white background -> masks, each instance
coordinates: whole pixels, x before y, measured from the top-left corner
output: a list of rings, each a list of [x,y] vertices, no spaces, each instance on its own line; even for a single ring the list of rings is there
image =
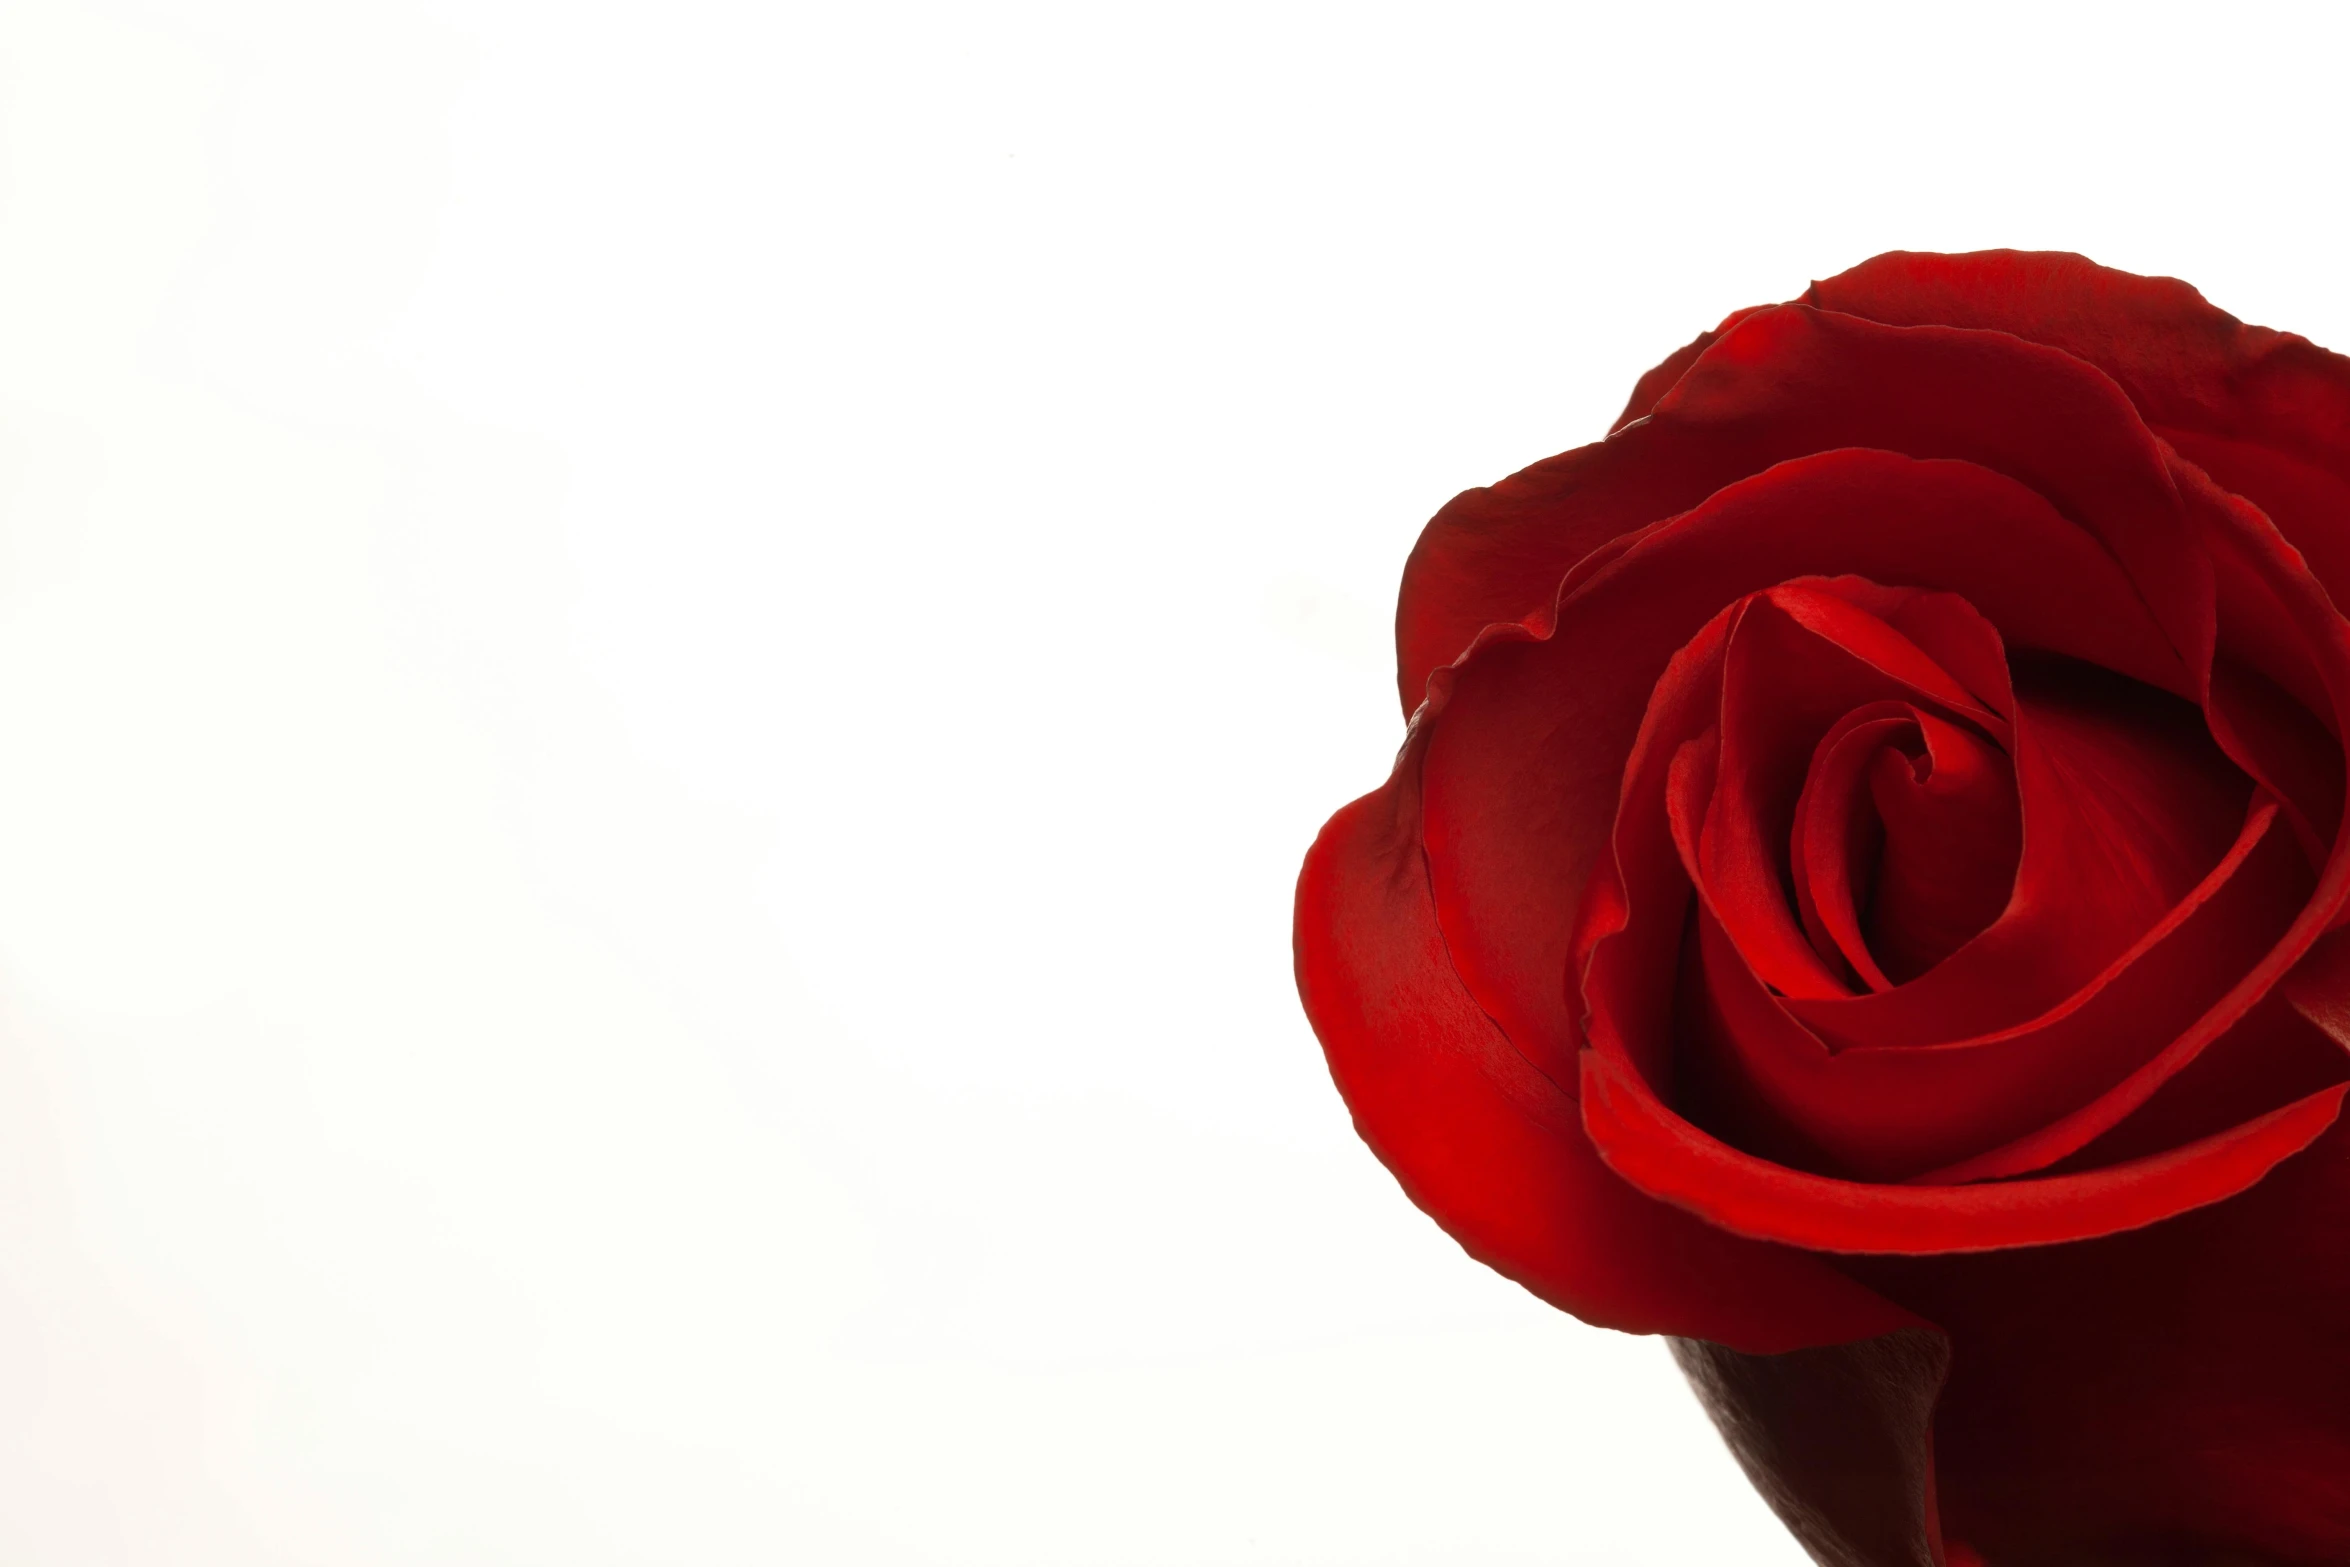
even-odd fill
[[[2318,36],[2235,9],[1525,7],[259,3],[7,0],[0,30],[0,1561],[46,1564],[1798,1564],[1653,1343],[1582,1328],[1464,1259],[1356,1144],[1293,997],[1286,940],[1295,863],[1324,815],[1380,780],[1399,734],[1385,634],[1396,573],[1421,521],[1451,493],[1600,434],[1641,370],[1717,318],[1893,247],[2055,246],[2192,280],[2237,314],[2350,346],[2339,32]]]

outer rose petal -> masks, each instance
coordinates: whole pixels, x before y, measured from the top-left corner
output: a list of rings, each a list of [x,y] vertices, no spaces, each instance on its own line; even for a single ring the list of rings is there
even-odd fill
[[[2220,483],[2260,505],[2304,555],[2337,603],[2350,603],[2350,404],[2350,361],[2291,334],[2250,326],[2213,306],[2183,281],[2117,272],[2070,253],[1992,251],[1958,255],[1893,252],[1811,286],[1805,302],[1893,325],[1935,324],[2003,331],[2069,352],[2110,374],[2163,435]]]
[[[1698,1336],[1759,1353],[1852,1340],[1916,1323],[1818,1259],[1728,1235],[1631,1189],[1606,1169],[1586,1140],[1572,1095],[1529,1066],[1461,987],[1437,931],[1418,831],[1423,730],[1415,731],[1388,785],[1338,812],[1308,855],[1297,893],[1295,949],[1301,995],[1361,1135],[1413,1198],[1473,1255],[1553,1304],[1600,1326]]]
[[[1930,1459],[1941,1524],[1994,1567],[2270,1567],[2331,1567],[2350,1559],[2350,1358],[2342,1354],[2343,1323],[2350,1320],[2350,1256],[2338,1243],[2350,1220],[2350,1126],[2337,1126],[2251,1191],[2219,1205],[2107,1240],[1978,1256],[1856,1261],[1846,1265],[1891,1297],[1944,1325],[1949,1360],[1928,1444],[1900,1418],[1942,1372],[1932,1338],[1904,1348],[1908,1336],[1762,1358],[1707,1345],[1674,1347],[1742,1463],[1800,1536],[1805,1528],[1785,1497],[1834,1497],[1852,1539],[1869,1522],[1918,1512],[1916,1467]],[[1882,1547],[1815,1554],[1838,1567],[1915,1567],[1918,1546],[1896,1531]],[[1950,1567],[1975,1558],[1953,1542]]]
[[[1673,1354],[1752,1482],[1817,1562],[1833,1567],[1981,1567],[1969,1549],[1941,1539],[1930,1419],[1949,1361],[1949,1342],[1939,1334],[1906,1330],[1874,1339],[1774,1356],[1751,1356],[1698,1340],[1674,1339]]]
[[[1768,306],[1756,306],[1734,312],[1714,329],[1700,334],[1643,375],[1637,383],[1623,411],[1610,429],[1610,434],[1648,415],[1712,343],[1746,317]]]
[[[1952,1362],[1935,1425],[1942,1519],[1996,1567],[2072,1567],[2084,1563],[2259,1563],[2285,1567],[2335,1567],[2350,1559],[2350,1355],[2344,1355],[2344,1324],[2350,1321],[2350,1257],[2340,1238],[2350,1226],[2350,1126],[2339,1125],[2244,1196],[2129,1235],[2075,1245],[1965,1258],[1859,1261],[1848,1266],[1904,1305],[1929,1314],[1951,1334]]]
[[[2117,386],[2081,360],[1997,333],[1895,328],[1797,305],[1743,313],[1700,353],[1649,414],[1603,441],[1539,463],[1493,487],[1464,493],[1431,520],[1406,565],[1397,611],[1399,693],[1406,713],[1418,706],[1431,673],[1455,661],[1486,625],[1524,619],[1550,605],[1562,577],[1587,555],[1783,461],[1841,447],[1873,447],[1921,458],[1960,457],[2021,480],[2090,528],[2127,565],[2190,665],[2200,670],[2209,652],[2209,582],[2196,579],[2162,450]]]
[[[2106,1241],[1965,1257],[1848,1263],[1885,1293],[1944,1324],[1949,1340],[1910,1334],[1781,1356],[1754,1356],[1704,1344],[1676,1344],[1674,1351],[1758,1487],[1821,1560],[1842,1567],[1915,1567],[1921,1544],[1899,1527],[1929,1494],[1951,1536],[1950,1567],[1975,1559],[1955,1539],[1969,1540],[1994,1567],[2125,1567],[2248,1563],[2325,1567],[2350,1559],[2350,1361],[2341,1354],[2342,1322],[2350,1317],[2350,1263],[2336,1242],[2350,1218],[2350,1127],[2338,1126],[2252,1191],[2218,1206]],[[1930,1443],[1906,1412],[1932,1396],[1942,1382]],[[1841,1550],[1823,1547],[1808,1520],[1839,1522]]]
[[[1406,716],[1418,708],[1430,674],[1457,659],[1484,626],[1521,619],[1548,606],[1564,573],[1592,551],[1665,515],[1685,509],[1742,472],[1733,465],[1696,459],[1643,464],[1603,441],[1538,462],[1498,483],[1460,493],[1430,521],[1406,563],[1396,617],[1399,693]],[[1610,434],[1647,415],[1709,346],[1745,318],[1769,306],[1738,310],[1642,376]]]
[[[1407,718],[1434,692],[1432,682],[1461,660],[1486,632],[1515,623],[1542,632],[1566,581],[1588,577],[1659,520],[1696,505],[1714,490],[1753,472],[1737,455],[1708,457],[1696,449],[1659,461],[1612,438],[1543,460],[1489,487],[1462,492],[1429,522],[1408,559],[1399,593],[1396,623],[1399,693]]]

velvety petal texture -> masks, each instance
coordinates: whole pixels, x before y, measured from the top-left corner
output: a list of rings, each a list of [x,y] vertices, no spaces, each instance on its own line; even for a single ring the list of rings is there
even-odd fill
[[[1474,1004],[1445,957],[1417,835],[1422,743],[1414,739],[1387,787],[1340,811],[1317,840],[1300,883],[1295,928],[1299,986],[1359,1130],[1419,1205],[1438,1218],[1469,1252],[1553,1303],[1595,1323],[1641,1331],[1670,1329],[1765,1353],[1892,1329],[1914,1320],[1815,1258],[1733,1237],[1641,1193],[1610,1175],[1579,1130],[1573,1095],[1532,1068]]]
[[[2072,255],[1882,256],[1783,305],[1739,310],[1643,376],[1609,437],[1457,498],[1430,523],[1407,565],[1397,612],[1399,694],[1412,725],[1389,783],[1335,816],[1308,858],[1296,906],[1299,989],[1360,1132],[1416,1201],[1476,1256],[1589,1322],[1667,1335],[1742,1464],[1817,1560],[1841,1567],[2179,1567],[2198,1561],[2350,1562],[2350,1303],[2332,1239],[2350,1227],[2350,854],[2344,847],[2350,634],[2350,361],[2220,313],[2184,284],[2114,272]]]

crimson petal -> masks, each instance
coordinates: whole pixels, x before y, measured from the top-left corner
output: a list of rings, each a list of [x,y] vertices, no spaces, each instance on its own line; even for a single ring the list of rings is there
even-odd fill
[[[1572,1093],[1531,1068],[1472,1001],[1451,968],[1437,929],[1418,838],[1423,731],[1415,734],[1388,785],[1339,811],[1308,855],[1297,892],[1295,946],[1300,993],[1360,1134],[1413,1198],[1473,1255],[1553,1304],[1597,1324],[1633,1331],[1693,1334],[1761,1353],[1847,1340],[1914,1323],[1820,1260],[1730,1236],[1633,1190],[1604,1167],[1583,1135]]]
[[[1734,1234],[1827,1253],[1918,1255],[1991,1250],[2084,1240],[2144,1226],[2243,1192],[2334,1124],[2350,1084],[2329,1087],[2233,1129],[2161,1154],[2092,1171],[1965,1186],[1888,1185],[1847,1181],[1797,1171],[1723,1144],[1665,1107],[1639,1075],[1606,1049],[1584,1051],[1584,1126],[1610,1168],[1641,1189]]]
[[[2277,522],[2339,604],[2350,604],[2350,476],[2350,361],[2294,335],[2248,325],[2210,304],[2184,281],[2117,272],[2070,253],[1991,251],[1957,255],[1890,252],[1813,286],[1803,297],[1810,304],[1892,325],[1934,324],[2001,331],[2063,350],[2111,375],[2161,435],[2226,488],[2249,498]]]

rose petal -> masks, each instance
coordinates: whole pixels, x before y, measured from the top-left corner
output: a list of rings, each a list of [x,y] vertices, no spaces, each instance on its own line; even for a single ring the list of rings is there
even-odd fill
[[[1647,427],[1686,429],[1692,444],[1778,453],[1853,445],[1972,461],[2016,478],[2082,524],[2118,559],[2190,672],[2207,667],[2213,632],[2213,586],[2172,480],[2166,452],[2110,378],[2079,359],[2005,334],[1927,326],[1896,328],[1802,306],[1787,306],[1750,315],[1708,349],[1659,404]]]
[[[1944,1258],[1852,1260],[1846,1267],[1949,1332],[1952,1355],[1933,1429],[1943,1524],[1979,1548],[1989,1563],[2262,1562],[2316,1564],[2350,1560],[2350,1359],[2342,1350],[2343,1323],[2350,1320],[2350,1260],[2339,1240],[2350,1227],[2350,1126],[2340,1122],[2242,1197],[2134,1233],[2077,1245]]]
[[[2110,1129],[2047,1168],[2049,1173],[2064,1173],[2124,1162],[2199,1140],[2350,1078],[2350,1053],[2293,1009],[2279,991],[2271,991],[2149,1098]]]
[[[1746,317],[1767,306],[1755,306],[1734,312],[1715,328],[1701,334],[1640,377],[1623,411],[1610,427],[1610,434],[1651,413],[1657,403],[1681,378],[1711,344]]]
[[[1603,443],[1547,458],[1493,485],[1465,491],[1446,504],[1426,526],[1406,562],[1396,616],[1399,697],[1407,717],[1424,700],[1430,675],[1460,658],[1485,626],[1518,620],[1550,605],[1567,570],[1594,550],[1690,503],[1676,483],[1611,485],[1614,453]]]
[[[1782,883],[1781,845],[1786,843],[1811,752],[1845,713],[1873,702],[1914,699],[1929,702],[2005,736],[2006,721],[1978,704],[1950,674],[1856,599],[1887,609],[1917,595],[1844,579],[1776,585],[1746,602],[1731,628],[1722,674],[1719,771],[1704,818],[1693,876],[1713,888],[1726,928],[1759,976],[1787,995],[1827,998],[1848,994],[1849,989],[1813,948]]]
[[[1457,660],[1484,626],[1523,619],[1549,605],[1563,574],[1592,550],[1695,506],[1718,490],[1787,460],[1842,447],[1872,447],[1921,458],[1956,457],[2005,473],[2038,490],[2104,540],[2125,561],[2196,670],[2208,661],[2210,588],[2184,535],[2162,452],[2118,387],[2089,364],[2001,333],[1891,327],[1803,306],[1776,306],[1741,315],[1701,352],[1647,416],[1597,444],[1548,459],[1491,488],[1465,492],[1429,522],[1406,565],[1397,614],[1399,692],[1407,714],[1422,700],[1429,674]],[[2171,653],[2115,644],[2103,661],[2127,674],[2189,695]]]
[[[2221,629],[2219,652],[2212,665],[2205,704],[2211,730],[2239,764],[2284,801],[2320,861],[2334,842],[2342,819],[2345,776],[2340,741],[2350,689],[2344,658],[2345,625],[2325,593],[2266,516],[2239,496],[2224,493],[2195,467],[2173,460],[2174,483],[2213,544],[2216,613]]]
[[[1790,856],[1800,916],[1816,951],[1842,960],[1871,991],[1890,990],[1894,982],[1879,967],[1861,926],[1862,882],[1872,878],[1884,841],[1883,823],[1860,803],[1863,776],[1883,750],[1919,740],[1921,725],[1917,708],[1907,703],[1875,702],[1849,712],[1816,749],[1803,786],[1791,835]]]
[[[1723,1144],[1665,1107],[1639,1075],[1604,1049],[1585,1050],[1582,1104],[1586,1129],[1608,1166],[1644,1192],[1669,1201],[1729,1232],[1816,1251],[1921,1255],[2079,1241],[2143,1226],[2242,1192],[2331,1126],[2350,1085],[2331,1087],[2216,1136],[2148,1158],[2087,1172],[1965,1186],[1891,1185],[1846,1181],[1801,1172]]]
[[[1944,1540],[1939,1524],[1931,1420],[1949,1360],[1949,1341],[1937,1332],[1905,1330],[1878,1338],[1766,1357],[1745,1354],[1699,1340],[1675,1339],[1671,1351],[1754,1485],[1815,1560],[1833,1567],[1981,1567],[1971,1550]]]
[[[2262,996],[2302,959],[2319,938],[2350,915],[2350,845],[2337,838],[2319,869],[2316,887],[2293,925],[2204,1022],[2177,1039],[2100,1099],[1986,1159],[1968,1172],[1976,1177],[2038,1167],[2088,1144],[2128,1118],[2194,1061],[2208,1043],[2213,1022],[2227,1016],[2241,998]],[[2254,508],[2234,497],[2217,497],[2223,504],[2206,508],[2208,547],[2221,564],[2214,577],[2222,584],[2258,580],[2268,606],[2292,624],[2333,714],[2350,711],[2350,625],[2337,613],[2321,587],[2282,546],[2271,523]],[[2226,721],[2231,715],[2217,699],[2208,710],[2214,733],[2256,777],[2274,777],[2272,759],[2249,754],[2242,729]]]
[[[1868,776],[1870,798],[1883,829],[1868,936],[1890,977],[1905,983],[1943,960],[1999,917],[2012,899],[2021,847],[2021,819],[2014,773],[2006,755],[1973,731],[1921,710],[1915,720],[1925,751],[1915,760],[1896,750],[1878,748]],[[1844,884],[1852,884],[1853,868],[1847,867]]]
[[[1926,653],[1938,667],[1953,676],[1980,705],[1987,709],[2002,723],[2012,720],[2015,702],[2005,648],[1997,629],[1966,599],[1953,593],[1921,593],[1910,594],[1883,611],[1887,623]]]
[[[2079,992],[2179,904],[2227,852],[2245,818],[2248,784],[2212,745],[2193,709],[2157,692],[2072,667],[2034,670],[2013,729],[2016,783],[2022,806],[2023,847],[2009,904],[1997,920],[1931,970],[1884,994],[1790,1001],[1789,1011],[1834,1048],[1905,1047],[1963,1040],[2023,1025]]]
[[[2315,451],[2306,456],[2260,444],[2256,439],[2221,436],[2166,424],[2158,432],[2185,458],[2226,489],[2249,499],[2274,521],[2338,605],[2350,603],[2350,532],[2340,520],[2350,516],[2350,472],[2338,452],[2327,459]],[[2328,353],[2325,357],[2350,391],[2350,363]]]
[[[1675,1080],[1704,1087],[1702,1123],[1758,1154],[1786,1145],[1823,1154],[1833,1172],[1879,1180],[1902,1180],[1947,1165],[1933,1180],[1969,1179],[1990,1150],[2027,1136],[2110,1089],[2177,1036],[2202,1023],[2214,1037],[2259,999],[2233,997],[2234,986],[2298,912],[2309,872],[2276,820],[2274,802],[2260,804],[2232,853],[2137,944],[2061,1005],[2008,1030],[1946,1044],[1830,1051],[1757,982],[1728,943],[1709,904],[1698,917],[1697,967],[1683,975],[1688,1001]],[[1614,966],[1594,964],[1591,1000],[1594,1043],[1620,1041]],[[2234,1010],[2221,1019],[2210,1014],[2224,996]]]
[[[1448,964],[1435,923],[1417,836],[1423,735],[1415,734],[1388,785],[1338,812],[1318,838],[1299,881],[1295,943],[1300,993],[1361,1135],[1418,1204],[1476,1257],[1558,1307],[1598,1324],[1633,1331],[1695,1334],[1762,1353],[1865,1336],[1911,1323],[1819,1260],[1726,1235],[1629,1188],[1602,1165],[1583,1135],[1572,1095],[1530,1067],[1471,1000]]]
[[[2179,280],[2118,272],[2069,253],[1990,251],[1958,255],[1892,252],[1811,287],[1804,299],[1823,308],[1894,325],[1933,324],[2004,331],[2075,355],[2113,377],[2161,434],[2222,485],[2259,505],[2303,554],[2337,603],[2350,604],[2350,480],[2350,361],[2294,335],[2246,325]]]

